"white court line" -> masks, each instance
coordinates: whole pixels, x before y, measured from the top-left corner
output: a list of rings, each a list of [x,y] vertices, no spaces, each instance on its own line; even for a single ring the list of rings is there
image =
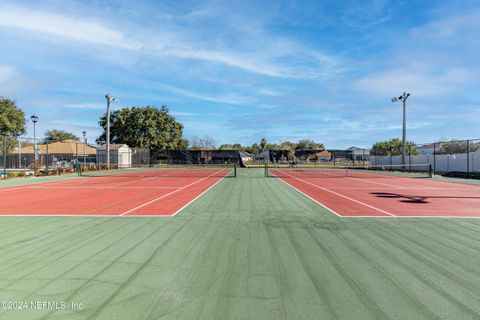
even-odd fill
[[[334,210],[328,207],[322,203],[306,194],[288,183],[282,179],[277,177],[279,180],[287,185],[291,188],[295,190],[303,195],[316,203],[321,206],[330,211],[339,217],[343,217],[343,216],[339,214]],[[273,173],[272,174],[275,176]]]
[[[170,195],[178,192],[188,187],[198,183],[224,170],[220,170],[215,172],[208,176],[189,184],[166,194],[156,198],[143,204],[126,211],[120,214],[119,216],[123,216],[131,212],[141,208],[157,201],[166,197]],[[224,174],[226,175],[228,172]]]
[[[170,216],[174,216],[176,215],[181,211],[188,206],[193,202],[199,198],[211,189],[221,181],[225,178],[226,174],[228,174],[227,172],[224,176],[216,182],[215,183],[200,194],[185,205],[178,210],[173,214]]]
[[[105,215],[83,214],[10,214],[6,215],[0,214],[0,219],[3,217],[93,217],[108,218],[106,217],[113,218],[118,218],[141,217],[171,217],[174,215],[162,215],[155,213],[154,214],[150,214],[128,215],[124,216],[114,215]]]
[[[367,204],[349,197],[333,191],[319,186],[311,183],[302,179],[296,177],[285,172],[283,173],[293,178],[320,189],[351,201],[362,205],[370,208],[377,211],[381,212],[390,216],[396,216],[396,215],[386,211]]]
[[[170,189],[176,189],[181,187],[165,186],[141,187],[133,186],[129,187],[125,187],[119,186],[118,187],[114,186],[109,187],[109,186],[102,187],[94,186],[88,186],[82,187],[84,186],[72,187],[67,187],[59,186],[61,187],[52,186],[54,187],[44,186],[30,186],[32,187],[28,187],[28,189],[165,189],[163,188]]]
[[[3,217],[34,217],[32,218],[41,217],[89,217],[112,218],[133,218],[137,217],[141,218],[152,217],[158,218],[167,217],[173,217],[173,215],[160,215],[156,213],[149,214],[127,215],[123,216],[115,215],[74,214],[11,214],[0,214],[0,219]],[[362,218],[373,219],[377,218],[386,219],[404,218],[413,219],[449,219],[456,220],[459,222],[465,220],[469,220],[480,219],[480,217],[456,216],[394,216],[396,217],[390,216],[338,216],[343,219],[348,218]],[[314,201],[322,205],[322,204],[312,198],[313,202]],[[289,185],[289,186],[298,191],[297,189]],[[474,226],[480,226],[479,224]]]
[[[43,181],[35,183],[31,183],[20,185],[10,186],[6,186],[0,187],[0,192],[2,191],[19,190],[34,187],[32,186],[44,185],[48,185],[52,184],[55,185],[63,183],[72,182],[87,181],[87,180],[79,178],[71,178],[73,179],[68,179],[56,181]]]
[[[480,219],[480,216],[476,217],[477,216],[427,216],[429,215],[421,216],[399,215],[394,217],[390,216],[366,216],[362,215],[360,216],[342,216],[342,218],[394,218],[411,218],[415,219],[417,218],[421,219],[425,218],[434,219]]]
[[[467,222],[460,220],[456,221],[459,222],[462,224],[463,224],[476,227],[479,228],[480,228],[480,225]]]
[[[445,188],[439,188],[419,187],[394,187],[390,188],[383,188],[381,189],[390,190],[432,190],[453,191],[475,191],[477,190],[471,189],[461,188],[457,189]],[[376,187],[327,187],[330,189],[343,189],[362,190],[377,190],[380,188]]]
[[[399,188],[396,186],[391,184],[383,183],[376,181],[370,181],[376,177],[367,177],[363,178],[357,177],[351,177],[347,176],[347,178],[351,179],[355,179],[357,182],[359,179],[363,183],[367,182],[370,183],[393,188]]]

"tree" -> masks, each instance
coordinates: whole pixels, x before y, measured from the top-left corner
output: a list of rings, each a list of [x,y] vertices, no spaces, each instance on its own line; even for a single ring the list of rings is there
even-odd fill
[[[237,143],[233,144],[223,144],[218,148],[221,150],[236,150],[243,151],[246,149],[241,144]]]
[[[295,150],[296,144],[290,141],[284,141],[280,144],[280,148],[283,150]]]
[[[20,135],[25,133],[25,114],[21,109],[17,107],[15,101],[7,98],[0,98],[0,153],[4,154],[3,153],[6,148],[7,153],[12,151],[17,144],[16,137]],[[5,144],[5,138],[7,143]]]
[[[394,138],[387,141],[381,141],[376,143],[372,146],[372,150],[371,154],[375,156],[398,156],[402,154],[402,141],[398,138]],[[418,153],[415,142],[407,141],[407,154],[412,155],[417,155]]]
[[[300,139],[296,145],[296,150],[324,150],[325,148],[323,143],[316,143],[315,141],[307,139],[302,139],[301,141]]]
[[[262,138],[260,142],[260,148],[262,151],[266,149],[265,148],[267,145],[267,140],[264,138]]]
[[[0,135],[8,135],[17,136],[21,135],[25,133],[25,114],[21,109],[17,107],[15,101],[11,100],[7,98],[0,98]]]
[[[260,150],[260,146],[256,143],[255,143],[248,147],[245,147],[245,151],[252,154],[258,154]]]
[[[275,143],[267,143],[265,147],[266,150],[280,150],[281,148],[279,144]]]
[[[79,140],[79,139],[75,134],[61,130],[54,129],[46,131],[44,138],[44,142],[55,142],[67,140]]]
[[[171,149],[184,149],[188,146],[188,142],[182,137],[183,133],[183,125],[177,121],[169,112],[168,108],[165,105],[160,108],[153,106],[140,107],[136,106],[128,108],[123,108],[112,113],[111,118],[110,135],[112,143],[125,144],[130,147],[143,148],[149,149],[152,157],[157,158],[166,156],[166,150]],[[106,139],[106,114],[100,118],[99,124],[104,130],[101,136],[97,139],[97,143],[105,143]]]
[[[192,136],[189,141],[190,149],[195,150],[207,150],[216,149],[214,139],[209,136],[200,137],[198,136]]]

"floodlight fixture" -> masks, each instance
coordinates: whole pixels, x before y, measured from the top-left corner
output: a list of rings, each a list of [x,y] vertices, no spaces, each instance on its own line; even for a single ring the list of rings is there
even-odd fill
[[[403,107],[403,116],[402,137],[402,164],[405,165],[406,159],[406,101],[410,95],[410,93],[403,92],[403,94],[397,98],[398,97],[394,97],[391,99],[392,103],[399,101],[402,101]]]

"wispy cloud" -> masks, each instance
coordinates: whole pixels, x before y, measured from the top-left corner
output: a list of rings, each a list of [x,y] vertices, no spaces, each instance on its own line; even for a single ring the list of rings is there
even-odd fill
[[[79,103],[77,104],[65,104],[64,107],[70,109],[93,110],[105,110],[106,106],[106,104],[104,103]]]
[[[174,111],[170,113],[175,116],[189,116],[187,117],[193,116],[197,116],[198,114],[199,113],[190,112]]]
[[[242,96],[235,94],[218,95],[208,94],[210,95],[205,94],[201,94],[196,92],[166,84],[157,84],[157,87],[175,94],[178,95],[195,99],[200,100],[218,103],[231,104],[236,105],[249,104],[255,101],[251,98]]]
[[[450,2],[424,1],[402,18],[396,17],[412,5],[407,1],[369,0],[360,3],[354,0],[331,2],[302,2],[286,0],[244,1],[200,1],[94,2],[45,0],[40,6],[34,2],[5,0],[0,5],[0,37],[5,49],[0,50],[0,94],[14,98],[27,112],[40,115],[40,130],[56,126],[65,118],[77,120],[81,124],[66,124],[61,128],[77,130],[88,127],[88,132],[96,132],[98,118],[105,110],[104,94],[110,92],[119,96],[123,105],[166,105],[184,123],[186,135],[204,136],[206,130],[220,143],[236,142],[250,143],[265,135],[268,140],[310,138],[333,144],[337,147],[359,144],[371,145],[371,141],[401,135],[401,105],[392,106],[389,99],[405,90],[412,93],[408,114],[409,136],[423,142],[443,136],[469,137],[480,124],[478,114],[478,91],[480,35],[480,5],[473,1]]]
[[[96,21],[52,12],[37,10],[32,10],[17,6],[0,6],[0,26],[8,28],[13,28],[25,30],[34,33],[40,33],[72,40],[119,47],[129,49],[139,49],[141,45],[126,39],[124,34],[114,29],[100,23]]]
[[[291,41],[281,41],[273,42],[253,50],[232,51],[221,48],[212,48],[212,44],[216,46],[214,41],[205,43],[205,39],[201,42],[186,39],[190,38],[180,29],[175,30],[173,36],[163,32],[158,33],[154,38],[148,35],[150,31],[142,30],[142,28],[135,29],[135,34],[129,34],[103,22],[50,11],[34,10],[19,6],[5,5],[0,7],[0,26],[28,31],[34,34],[41,34],[66,40],[88,43],[94,45],[110,46],[162,56],[169,56],[177,58],[197,60],[224,65],[252,73],[266,76],[284,78],[314,78],[322,74],[330,72],[333,59],[313,50],[305,50],[304,46],[296,45]],[[308,55],[318,63],[314,68],[303,66],[290,67],[282,63],[276,63],[272,61],[278,57],[291,58]],[[191,13],[191,17],[200,16],[208,14],[208,10],[201,10],[196,13]]]
[[[462,87],[469,86],[476,77],[475,74],[470,70],[455,68],[439,70],[426,70],[416,66],[407,66],[406,68],[383,71],[365,76],[354,82],[353,88],[366,92],[387,97],[391,95],[396,95],[400,90],[414,91],[416,96],[427,97],[431,98],[448,95],[452,93],[457,93]]]
[[[16,72],[15,68],[10,66],[0,65],[0,84],[2,84],[13,78],[16,74]]]

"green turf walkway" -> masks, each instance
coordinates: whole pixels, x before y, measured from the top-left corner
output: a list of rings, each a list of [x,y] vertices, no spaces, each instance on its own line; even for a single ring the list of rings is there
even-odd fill
[[[480,220],[454,219],[358,219],[338,218],[278,180],[263,178],[263,170],[243,169],[237,179],[225,179],[174,218],[110,218],[0,217],[0,301],[55,301],[68,303],[68,310],[60,311],[46,310],[0,310],[0,319],[199,319],[250,319],[254,320],[312,319],[480,319]],[[81,303],[85,306],[82,310],[70,310],[70,302]]]

